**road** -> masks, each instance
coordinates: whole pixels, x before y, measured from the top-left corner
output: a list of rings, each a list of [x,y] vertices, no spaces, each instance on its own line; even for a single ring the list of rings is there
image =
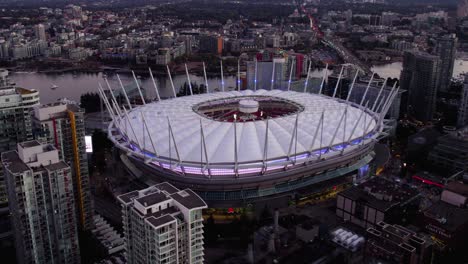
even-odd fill
[[[370,73],[371,71],[370,67],[366,64],[365,64],[361,61],[351,52],[345,47],[343,45],[338,39],[331,37],[324,37],[321,41],[323,44],[335,50],[339,55],[346,63],[350,63],[356,66],[362,72],[366,73]]]
[[[111,200],[111,199],[98,196],[94,196],[94,203],[95,211],[100,215],[110,222],[111,222],[112,225],[116,227],[120,227],[122,224],[121,208],[118,203]]]

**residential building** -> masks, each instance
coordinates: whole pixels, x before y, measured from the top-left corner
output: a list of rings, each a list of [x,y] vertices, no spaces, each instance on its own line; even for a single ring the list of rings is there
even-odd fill
[[[286,59],[282,58],[274,58],[270,61],[251,61],[247,62],[247,72],[246,76],[247,82],[247,87],[250,89],[263,89],[267,90],[276,89],[284,89],[287,87],[285,85],[289,77],[288,69]]]
[[[17,151],[9,151],[1,153],[1,160],[8,186],[9,207],[12,216],[16,250],[18,263],[80,263],[79,247],[78,243],[77,224],[74,207],[74,191],[70,167],[63,161],[59,159],[58,150],[51,145],[43,145],[36,141],[28,141],[18,144]]]
[[[34,115],[33,119],[34,135],[37,140],[44,144],[46,143],[54,145],[58,151],[60,159],[64,161],[72,167],[72,176],[76,206],[76,214],[79,218],[80,228],[87,230],[91,229],[93,225],[93,210],[89,176],[87,156],[85,142],[84,110],[73,104],[68,104],[59,102],[54,104],[42,105],[34,108]]]
[[[200,52],[207,52],[215,54],[221,54],[224,48],[224,41],[222,37],[217,35],[205,34],[207,35],[201,35],[199,41],[199,48]]]
[[[46,40],[45,26],[43,24],[39,24],[34,26],[35,37],[39,40],[43,41],[47,41]]]
[[[468,75],[465,75],[464,78],[463,86],[461,92],[461,97],[459,107],[458,106],[457,125],[459,127],[463,127],[468,126]]]
[[[159,48],[157,53],[155,57],[155,61],[157,65],[166,65],[170,63],[171,59],[170,49],[168,48]]]
[[[400,88],[408,91],[408,114],[418,120],[425,122],[432,121],[436,108],[436,101],[437,89],[439,82],[440,61],[439,57],[418,51],[409,51],[404,53],[403,68],[400,78]]]
[[[468,16],[468,0],[458,0],[457,11],[457,17],[460,18],[464,18]]]
[[[451,78],[452,80],[454,66],[458,40],[455,34],[450,34],[452,35],[447,35],[437,38],[436,42],[435,53],[440,59],[439,82],[439,91],[443,91],[446,92],[450,86]]]
[[[17,143],[33,139],[31,114],[33,107],[39,104],[39,92],[35,90],[30,90],[18,87],[9,80],[8,74],[7,70],[0,69],[0,153],[6,151],[15,149]],[[6,204],[8,199],[5,182],[1,170],[0,171],[0,204]]]
[[[130,192],[117,197],[122,206],[124,236],[126,244],[127,261],[131,264],[136,263],[204,263],[204,258],[202,209],[207,208],[206,204],[199,196],[189,189],[180,190],[168,183],[161,183],[142,190]]]

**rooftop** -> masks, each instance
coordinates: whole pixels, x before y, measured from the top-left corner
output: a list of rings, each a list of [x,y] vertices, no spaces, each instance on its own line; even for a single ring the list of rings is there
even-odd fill
[[[29,170],[29,168],[20,158],[17,152],[18,151],[7,151],[9,152],[5,152],[1,153],[1,160],[5,168],[6,169],[13,173],[20,173]]]
[[[448,203],[441,201],[435,203],[424,212],[424,215],[429,218],[438,221],[440,224],[440,226],[449,231],[453,232],[457,230],[468,222],[468,209],[464,208],[457,207]]]
[[[60,161],[60,162],[52,164],[51,164],[43,167],[46,169],[52,171],[64,169],[69,168],[69,165],[64,162],[65,161]]]
[[[146,206],[150,206],[159,203],[169,200],[171,200],[163,193],[159,193],[155,192],[136,199],[137,201],[146,207]]]
[[[134,197],[138,197],[138,191],[131,191],[131,192],[124,194],[123,194],[117,197],[120,199],[125,203],[130,203]]]
[[[353,200],[358,200],[368,205],[381,211],[385,211],[393,207],[408,201],[418,196],[417,190],[413,189],[408,186],[390,181],[380,177],[375,177],[359,185],[346,190],[339,194]]]
[[[193,209],[202,207],[206,208],[207,206],[205,202],[196,194],[191,190],[190,189],[186,189],[173,194],[172,193],[171,198],[172,198],[184,206],[189,209]]]
[[[164,183],[161,183],[154,186],[162,191],[165,191],[170,194],[176,193],[180,190],[178,189],[172,185],[166,182],[162,182]]]
[[[37,91],[33,89],[27,89],[18,87],[17,86],[16,91],[19,93],[24,95],[29,94],[36,93]]]
[[[445,187],[448,190],[453,192],[464,196],[468,196],[468,185],[460,182],[453,181],[448,183],[447,183]]]
[[[33,141],[28,141],[20,143],[18,144],[23,148],[29,148],[38,146],[42,145],[36,140],[31,140]]]
[[[165,192],[170,195],[180,191],[178,189],[169,183],[163,182],[139,191],[132,191],[128,193],[123,194],[117,197],[124,203],[130,203],[135,197],[140,203],[144,204],[145,202],[150,205],[151,204],[158,203],[158,201],[163,201],[170,198],[163,192]]]
[[[166,224],[173,221],[177,221],[176,220],[173,216],[169,215],[165,215],[158,218],[154,217],[154,216],[147,218],[148,222],[156,228],[164,224]]]

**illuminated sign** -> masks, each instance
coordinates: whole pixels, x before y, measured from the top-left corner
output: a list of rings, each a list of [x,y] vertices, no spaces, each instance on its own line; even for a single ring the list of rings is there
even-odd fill
[[[87,153],[91,153],[93,152],[92,137],[90,136],[85,136],[86,154]]]
[[[449,234],[443,229],[437,226],[431,224],[427,224],[426,227],[427,230],[432,233],[436,235],[438,235],[447,238],[451,238],[451,234]]]

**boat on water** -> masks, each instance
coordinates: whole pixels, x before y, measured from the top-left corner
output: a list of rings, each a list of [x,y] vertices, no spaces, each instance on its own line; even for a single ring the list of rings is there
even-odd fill
[[[54,90],[58,88],[58,86],[54,84],[52,84],[51,89]]]

